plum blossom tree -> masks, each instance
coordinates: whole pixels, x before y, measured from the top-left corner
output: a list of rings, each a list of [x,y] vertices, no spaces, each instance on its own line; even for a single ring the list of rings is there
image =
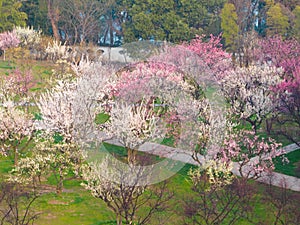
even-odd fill
[[[18,165],[12,170],[8,180],[11,182],[26,184],[31,183],[36,188],[39,182],[42,175],[48,176],[53,174],[56,181],[56,191],[58,194],[62,192],[63,188],[63,181],[70,179],[79,174],[79,169],[83,161],[84,157],[82,152],[76,144],[72,143],[66,143],[59,141],[54,140],[53,136],[44,135],[40,139],[36,139],[36,144],[32,150],[32,157],[21,158]],[[74,176],[70,176],[71,173]]]
[[[203,73],[207,77],[211,77],[219,78],[223,73],[225,71],[232,67],[231,55],[222,49],[221,38],[220,36],[216,36],[210,35],[210,37],[198,36],[194,39],[192,39],[189,43],[185,42],[179,45],[171,46],[167,45],[163,47],[158,55],[152,55],[148,60],[159,62],[163,62],[166,64],[175,66],[178,69],[186,73],[198,82],[203,80],[201,80],[201,75],[203,79]],[[209,39],[205,42],[204,39]]]
[[[226,163],[232,163],[234,160],[238,165],[238,169],[239,173],[242,178],[251,179],[256,179],[262,176],[263,173],[268,173],[274,171],[274,165],[272,159],[285,153],[281,148],[281,144],[278,144],[275,140],[270,138],[267,141],[263,138],[259,138],[254,132],[250,131],[243,131],[243,130],[232,134],[224,140],[224,144],[218,156],[217,157],[222,161]]]
[[[300,102],[299,87],[300,79],[299,75],[300,67],[300,45],[298,41],[294,39],[288,40],[284,40],[280,37],[276,36],[276,37],[266,39],[261,41],[259,46],[262,46],[254,51],[257,61],[262,63],[266,62],[277,67],[283,68],[283,74],[280,76],[284,79],[277,85],[277,87],[275,91],[278,95],[277,106],[277,112],[280,114],[276,118],[277,123],[280,125],[280,130],[276,133],[283,135],[295,143],[299,144],[300,125],[299,124],[299,108]]]
[[[1,153],[7,155],[11,153],[13,154],[14,164],[17,165],[19,160],[19,156],[22,152],[22,151],[26,149],[30,142],[31,142],[34,130],[35,130],[32,116],[27,114],[20,109],[18,109],[12,101],[5,101],[0,108],[0,127]]]
[[[35,81],[31,71],[30,70],[22,72],[20,69],[17,69],[15,70],[7,76],[5,78],[5,85],[7,89],[7,94],[9,94],[11,96],[16,95],[22,98],[23,97],[27,97],[29,93],[29,89],[33,87],[35,85]]]
[[[283,40],[280,36],[272,37],[260,40],[258,44],[260,48],[256,48],[252,51],[254,51],[255,60],[261,63],[269,63],[277,67],[282,67],[284,70],[284,74],[286,78],[291,77],[292,73],[295,69],[300,64],[299,57],[300,45],[298,41],[294,39],[288,40]]]
[[[107,95],[106,90],[107,90],[106,86],[110,85],[110,80],[114,70],[112,67],[91,63],[84,64],[83,61],[78,67],[74,67],[77,77],[73,80],[59,80],[56,86],[52,89],[43,94],[37,102],[38,107],[42,116],[42,120],[37,124],[39,128],[49,132],[59,132],[64,137],[65,141],[69,141],[80,142],[95,135],[96,125],[94,122],[96,114],[99,113],[99,106],[106,103],[105,99]]]
[[[23,47],[27,46],[31,49],[32,48],[36,45],[40,43],[42,30],[34,30],[33,27],[22,27],[18,26],[16,27],[15,27],[13,31],[14,31],[16,35],[20,42],[19,44]]]
[[[210,35],[209,41],[205,42],[201,40],[205,37],[199,36],[194,39],[188,44],[183,44],[187,49],[197,54],[197,56],[201,58],[204,62],[212,71],[217,78],[220,73],[221,73],[225,71],[232,66],[231,61],[231,54],[228,53],[224,50],[221,48],[223,47],[221,43],[221,36],[216,36]]]
[[[15,32],[5,32],[0,34],[0,49],[3,50],[4,54],[3,58],[5,62],[5,51],[9,48],[13,47],[17,47],[20,42],[20,41],[17,36]]]
[[[135,221],[139,224],[149,224],[150,219],[158,212],[167,208],[166,203],[174,194],[167,189],[166,181],[157,187],[151,187],[148,185],[149,171],[142,166],[137,167],[132,164],[121,164],[118,160],[110,158],[105,158],[100,162],[95,162],[88,164],[90,165],[83,170],[83,178],[85,181],[84,185],[86,189],[90,190],[93,196],[101,199],[106,203],[109,208],[113,210],[116,216],[117,224],[121,225],[124,219],[126,224],[133,224]]]
[[[160,138],[163,133],[162,126],[159,130],[159,119],[152,110],[147,109],[145,103],[138,106],[131,106],[125,103],[116,103],[112,108],[110,112],[110,119],[106,129],[111,136],[118,139],[122,145],[126,148],[128,156],[128,163],[136,163],[136,149],[140,146],[147,141],[153,140],[156,138]]]
[[[250,213],[253,211],[252,204],[254,192],[252,187],[248,184],[246,180],[241,180],[234,177],[226,165],[221,163],[219,166],[209,166],[206,168],[198,168],[189,172],[190,177],[192,184],[192,190],[193,196],[189,196],[183,199],[183,224],[224,224],[222,223],[235,224],[240,219],[242,218],[247,220]]]
[[[173,135],[177,147],[185,149],[196,157],[200,150],[205,148],[207,144],[210,131],[209,120],[209,115],[210,109],[209,102],[204,97],[203,92],[197,82],[191,78],[182,71],[173,65],[168,64],[154,60],[144,63],[135,64],[119,74],[116,83],[113,87],[113,93],[116,97],[126,101],[129,101],[135,104],[140,104],[141,99],[148,106],[149,110],[157,110],[159,116],[162,122],[170,128],[174,127],[175,134],[168,134],[164,131],[164,135]],[[153,107],[158,100],[162,107]],[[173,126],[176,122],[177,129]],[[170,125],[166,124],[167,120]],[[163,129],[162,125],[159,129]]]
[[[233,114],[237,115],[241,119],[250,123],[255,133],[256,133],[259,127],[263,121],[269,114],[273,112],[276,106],[274,103],[275,96],[273,94],[272,89],[281,82],[280,78],[283,72],[282,70],[275,67],[271,67],[266,65],[258,66],[253,65],[246,68],[237,68],[226,72],[223,79],[221,80],[222,90],[230,105]]]

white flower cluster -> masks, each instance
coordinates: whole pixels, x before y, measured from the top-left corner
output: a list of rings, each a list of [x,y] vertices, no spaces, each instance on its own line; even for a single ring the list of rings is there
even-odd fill
[[[51,60],[55,60],[54,61],[63,59],[67,59],[68,57],[68,46],[64,43],[63,45],[61,41],[54,40],[54,41],[48,43],[48,45],[46,49],[45,50],[46,53],[50,56]]]
[[[138,167],[131,167],[121,163],[118,160],[106,157],[100,162],[95,162],[91,163],[83,169],[83,178],[86,182],[82,184],[86,189],[90,190],[94,197],[100,198],[106,202],[111,202],[118,201],[118,199],[122,199],[122,196],[125,196],[129,198],[133,198],[142,194],[145,190],[147,186],[147,182],[144,182],[144,185],[139,185],[143,178],[147,178],[149,176],[143,174],[144,172],[143,167],[139,167],[139,169],[135,169]]]
[[[232,163],[229,164],[218,161],[213,160],[209,160],[202,166],[196,169],[191,169],[188,173],[193,183],[193,185],[197,186],[200,182],[204,182],[205,179],[207,179],[208,183],[206,191],[212,190],[210,189],[212,188],[220,188],[225,186],[231,184],[234,178],[234,176],[231,171],[232,171]]]
[[[271,92],[271,88],[276,86],[281,81],[280,77],[283,71],[279,68],[273,67],[266,65],[252,65],[248,67],[239,67],[232,71],[228,71],[221,82],[222,84],[222,88],[226,96],[229,100],[231,104],[232,108],[234,114],[240,115],[241,118],[249,118],[255,114],[259,120],[263,118],[268,114],[274,109],[275,105],[272,96]]]
[[[110,115],[111,116],[107,131],[114,137],[115,137],[127,148],[131,149],[135,149],[147,141],[152,140],[156,138],[160,138],[162,134],[162,130],[158,129],[159,117],[158,119],[152,111],[147,109],[146,105],[142,104],[138,106],[130,105],[123,103],[116,103],[112,108]]]
[[[17,36],[20,41],[20,45],[24,47],[25,46],[33,47],[34,45],[39,44],[41,39],[41,35],[42,31],[40,30],[34,30],[33,27],[22,27],[18,26],[14,28],[14,32],[15,32]]]
[[[9,139],[11,141],[15,140],[19,140],[19,141],[26,136],[30,136],[32,133],[34,128],[33,123],[32,117],[16,107],[13,101],[9,100],[2,103],[2,106],[0,106],[0,139],[5,140]]]
[[[79,148],[75,144],[71,143],[55,143],[51,137],[46,140],[41,140],[37,141],[36,146],[32,150],[32,156],[20,159],[18,164],[12,171],[7,180],[22,183],[27,183],[34,182],[35,184],[37,177],[38,179],[43,175],[48,175],[52,171],[58,175],[59,179],[63,179],[72,171],[77,175],[83,159],[83,155]]]

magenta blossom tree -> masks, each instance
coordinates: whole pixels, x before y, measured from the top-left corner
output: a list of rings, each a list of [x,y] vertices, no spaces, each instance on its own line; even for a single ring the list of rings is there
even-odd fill
[[[282,40],[282,37],[278,36],[260,40],[259,44],[258,42],[259,47],[254,49],[254,58],[258,61],[263,63],[267,62],[277,67],[282,67],[285,72],[285,78],[291,78],[293,72],[300,64],[300,44],[297,40],[293,39],[289,40]]]
[[[300,43],[296,40],[284,40],[280,37],[274,37],[260,41],[260,47],[255,50],[256,60],[262,63],[268,63],[277,67],[283,68],[282,82],[278,84],[274,90],[279,97],[277,99],[277,110],[279,114],[276,118],[280,128],[276,133],[283,135],[287,138],[295,143],[300,144],[300,96]]]
[[[0,49],[3,50],[4,54],[3,60],[4,59],[5,61],[5,51],[9,48],[13,47],[17,47],[20,42],[20,41],[17,36],[15,32],[3,32],[5,33],[0,33]]]
[[[216,76],[221,75],[221,74],[232,66],[231,61],[231,54],[227,53],[223,48],[222,44],[221,43],[221,36],[217,36],[211,35],[208,41],[207,42],[203,41],[204,36],[198,36],[189,43],[184,43],[183,46],[187,48],[189,50],[197,54],[205,63],[212,71]]]
[[[203,79],[203,75],[210,76],[216,78],[222,77],[223,72],[227,70],[232,67],[231,54],[227,53],[222,47],[221,40],[220,36],[215,36],[211,35],[208,41],[204,41],[205,36],[198,36],[192,40],[188,43],[186,42],[179,45],[171,46],[165,46],[162,50],[159,55],[155,55],[150,58],[150,60],[162,62],[172,65],[183,71],[191,76],[199,82],[199,80]]]

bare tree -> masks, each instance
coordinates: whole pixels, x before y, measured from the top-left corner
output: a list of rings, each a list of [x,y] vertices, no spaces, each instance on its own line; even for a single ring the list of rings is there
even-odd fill
[[[60,17],[61,27],[64,32],[66,36],[66,40],[72,40],[72,44],[78,43],[82,44],[87,41],[97,41],[98,37],[98,34],[100,30],[100,18],[105,7],[105,3],[101,3],[100,1],[86,0],[79,1],[77,0],[65,0],[60,2],[60,10],[61,8]]]
[[[167,184],[165,181],[160,185],[153,187],[148,186],[149,171],[145,170],[145,167],[141,166],[136,166],[133,164],[121,164],[117,159],[105,158],[102,162],[98,163],[98,162],[91,163],[88,167],[83,170],[83,178],[86,182],[84,186],[90,191],[94,197],[102,199],[110,209],[112,209],[116,216],[117,224],[119,225],[123,224],[123,220],[127,224],[133,224],[133,222],[137,222],[139,224],[149,224],[150,221],[155,213],[166,210],[167,204],[174,194],[167,189]]]
[[[275,188],[271,185],[273,177],[272,178],[272,174],[269,178],[270,178],[270,185],[265,189],[266,194],[264,199],[273,210],[275,219],[274,220],[274,225],[281,224],[283,225],[288,224],[297,225],[295,224],[300,224],[300,213],[299,209],[300,205],[300,195],[297,193],[293,193],[288,190],[288,185],[285,179],[281,180],[281,185],[279,189]]]
[[[35,191],[30,190],[19,184],[9,183],[2,183],[0,191],[0,202],[2,206],[0,210],[1,216],[0,220],[0,224],[25,225],[32,224],[37,218],[40,213],[36,213],[32,211],[32,205],[39,196]]]
[[[215,185],[211,185],[206,176],[202,176],[198,182],[193,182],[192,189],[194,196],[183,200],[183,224],[204,224],[208,225],[219,224],[235,224],[240,218],[249,219],[252,211],[251,203],[254,192],[253,187],[248,184],[246,179],[235,179],[232,184],[226,186],[221,188]]]

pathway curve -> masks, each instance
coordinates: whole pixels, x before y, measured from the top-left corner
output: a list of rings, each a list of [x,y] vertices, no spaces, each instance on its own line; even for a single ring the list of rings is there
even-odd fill
[[[194,165],[198,165],[198,163],[193,160],[190,153],[184,150],[163,145],[155,143],[146,142],[146,143],[140,146],[139,151],[145,152],[174,160],[176,160]],[[275,186],[282,187],[283,185],[287,188],[291,190],[300,192],[300,178],[295,177],[282,174],[281,173],[273,172],[272,174],[264,173],[257,181],[265,183],[270,184],[270,183]],[[296,144],[292,144],[284,147],[283,148],[287,154],[300,148]],[[238,163],[233,163],[233,169],[232,171],[235,175],[239,175],[238,168]],[[105,142],[119,146],[123,146],[116,140],[110,140]],[[204,156],[199,156],[200,162],[204,162]]]

